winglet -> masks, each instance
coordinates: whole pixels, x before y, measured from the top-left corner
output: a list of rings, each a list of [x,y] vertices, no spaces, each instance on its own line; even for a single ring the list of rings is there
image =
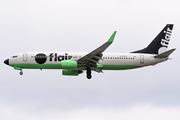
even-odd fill
[[[106,43],[107,44],[111,44],[113,41],[115,37],[117,31],[115,31],[110,38]]]

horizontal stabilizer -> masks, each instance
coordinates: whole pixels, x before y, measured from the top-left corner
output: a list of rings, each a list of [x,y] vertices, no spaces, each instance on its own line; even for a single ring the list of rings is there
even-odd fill
[[[169,56],[174,50],[175,50],[177,49],[173,49],[169,50],[160,54],[156,55],[155,58],[165,58]]]

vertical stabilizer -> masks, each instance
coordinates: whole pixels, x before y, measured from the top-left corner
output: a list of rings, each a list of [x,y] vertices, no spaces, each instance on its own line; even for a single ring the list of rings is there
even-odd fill
[[[155,54],[160,54],[166,51],[168,47],[168,46],[171,36],[173,28],[173,24],[167,24],[163,29],[154,39],[147,47],[141,50],[135,51],[131,53],[140,53]]]

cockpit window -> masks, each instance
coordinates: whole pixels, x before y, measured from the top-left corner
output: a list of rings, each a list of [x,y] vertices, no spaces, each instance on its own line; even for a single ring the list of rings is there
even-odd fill
[[[12,56],[12,58],[16,58],[18,56]]]

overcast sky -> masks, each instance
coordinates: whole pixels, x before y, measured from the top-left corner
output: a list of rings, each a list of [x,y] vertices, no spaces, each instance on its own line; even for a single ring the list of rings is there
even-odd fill
[[[71,119],[76,120],[113,120],[120,120],[118,119],[129,120],[135,119],[142,120],[158,120],[160,119],[167,120],[171,119],[176,120],[180,120],[180,82],[179,65],[180,54],[179,50],[180,44],[180,22],[180,2],[176,0],[135,0],[79,0],[25,0],[0,0],[0,62],[0,120],[11,120],[15,119],[22,120],[67,120]],[[109,39],[113,32],[117,30],[117,34],[113,43],[105,52],[129,52],[141,49],[147,46],[162,29],[167,24],[174,24],[174,27],[169,48],[178,48],[170,57],[174,60],[169,60],[166,62],[144,68],[124,71],[105,71],[101,74],[93,72],[93,77],[90,81],[86,79],[86,74],[82,74],[77,77],[72,77],[62,76],[62,70],[23,70],[24,75],[20,76],[18,71],[4,64],[4,60],[17,53],[41,51],[54,51],[85,52],[89,52],[97,48]]]

